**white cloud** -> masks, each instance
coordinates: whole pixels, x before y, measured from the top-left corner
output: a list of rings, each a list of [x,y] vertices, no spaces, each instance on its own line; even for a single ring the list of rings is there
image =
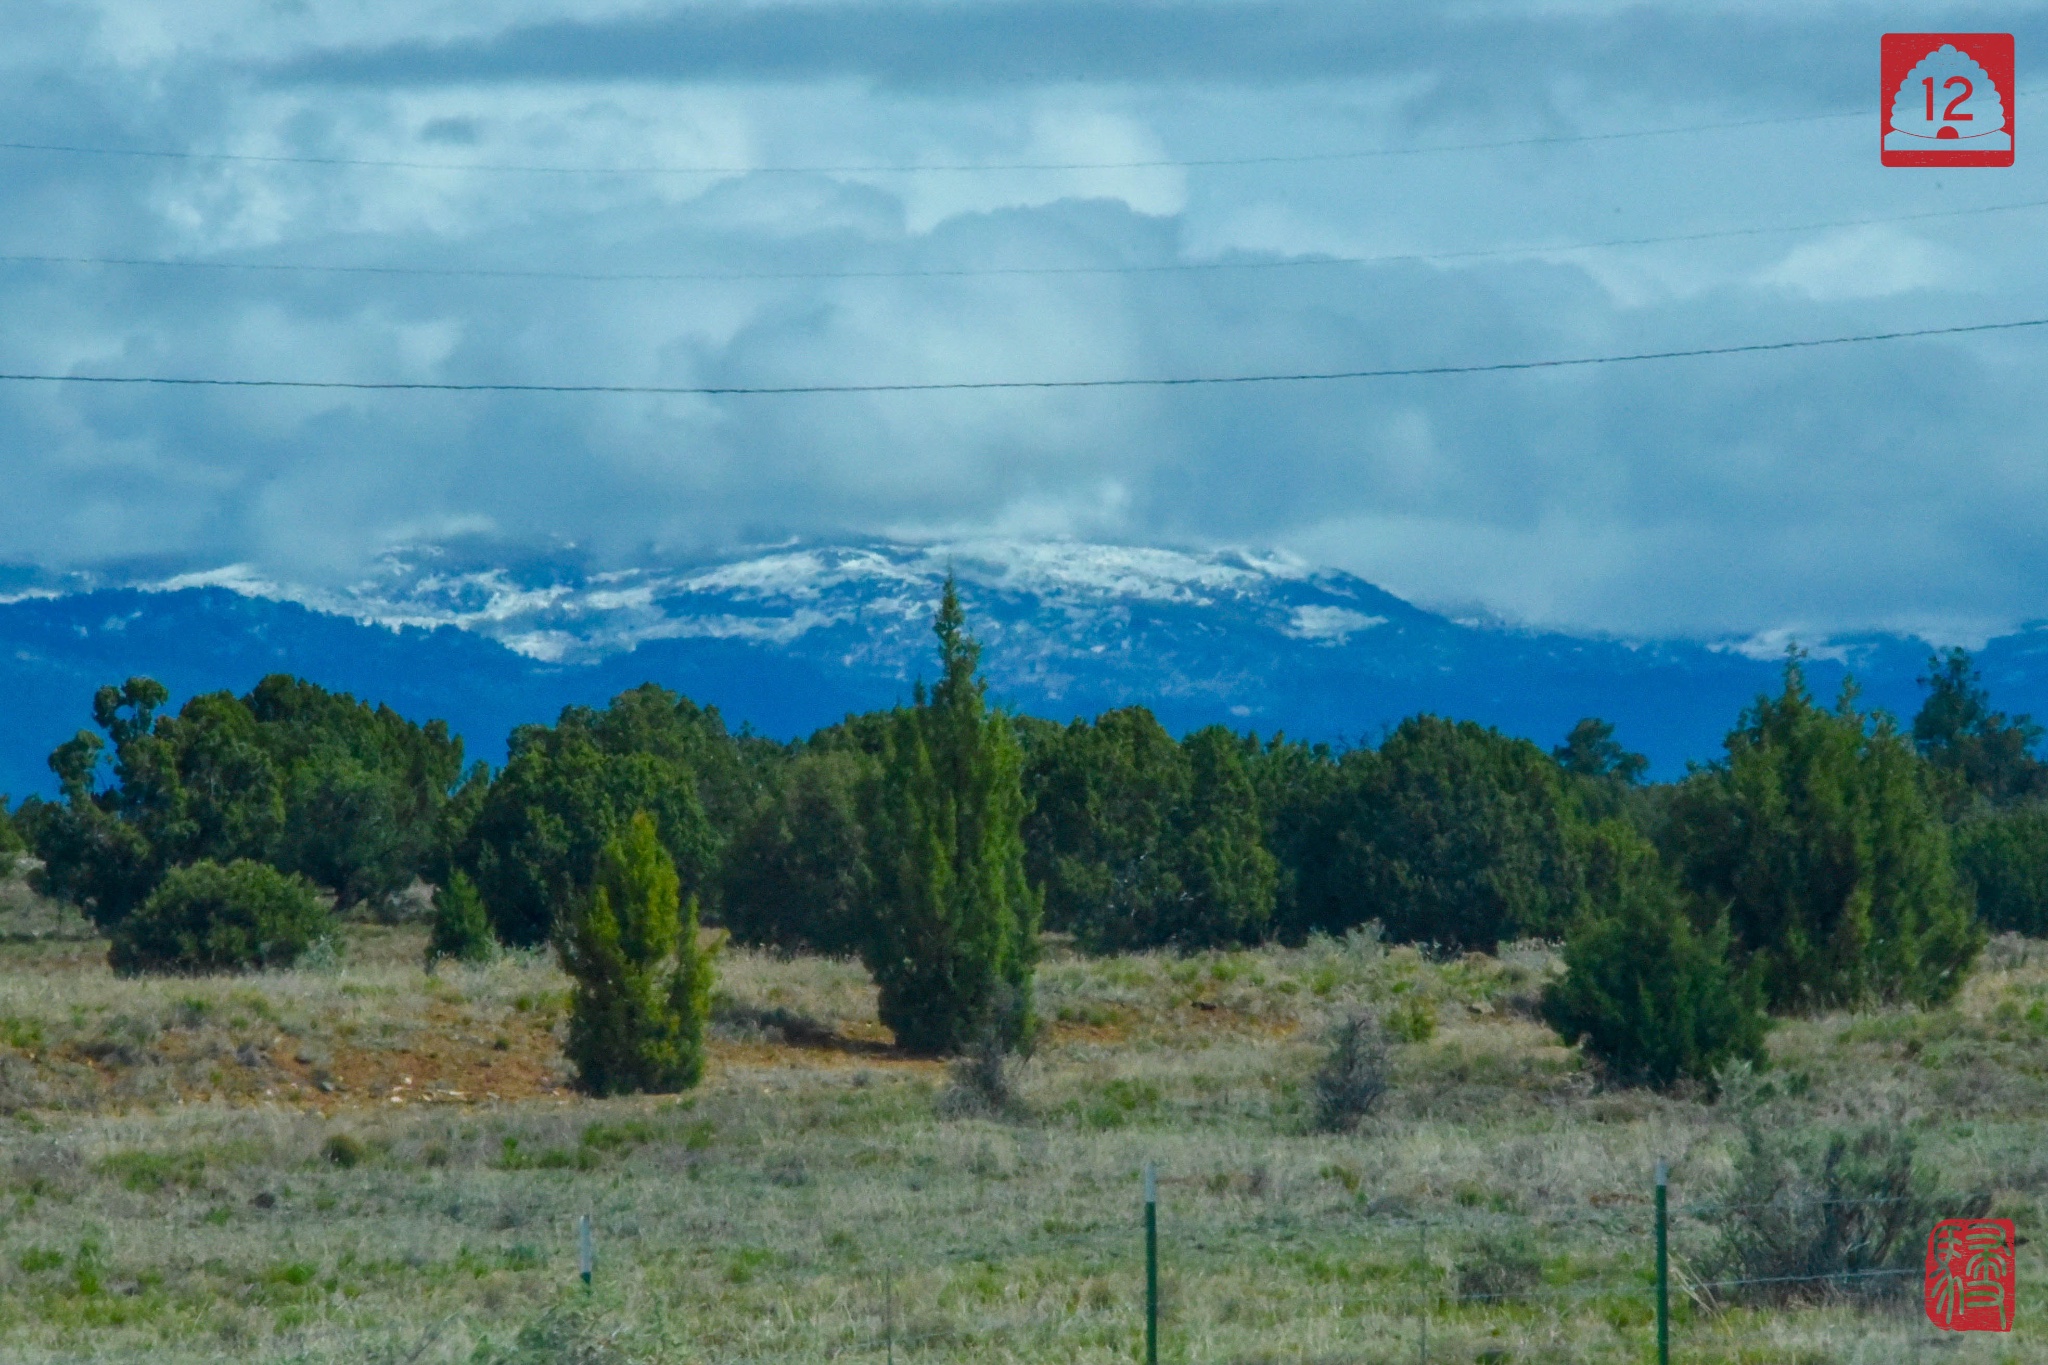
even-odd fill
[[[1819,301],[1874,298],[1969,281],[1954,253],[1892,226],[1870,226],[1844,230],[1795,247],[1757,276],[1759,283],[1787,288]]]
[[[1352,635],[1386,623],[1385,616],[1371,615],[1343,608],[1324,606],[1298,606],[1292,612],[1286,633],[1296,638],[1341,645]]]
[[[0,254],[191,255],[245,262],[755,276],[744,280],[609,282],[11,265],[0,305],[0,368],[21,371],[688,384],[1215,374],[1528,359],[1875,331],[2018,315],[2048,291],[2035,211],[1566,252],[1557,245],[1974,208],[2027,198],[2006,181],[1881,171],[1866,117],[1717,132],[1257,166],[945,174],[559,175],[10,154]],[[1407,596],[1554,626],[1735,636],[1898,623],[1973,633],[2036,615],[2048,571],[2047,418],[2026,393],[2043,341],[2020,335],[1526,374],[1214,389],[747,399],[250,393],[0,387],[0,560],[59,570],[137,559],[178,567],[244,564],[248,582],[361,583],[390,543],[461,534],[584,547],[602,563],[804,537],[898,534],[965,547],[1004,537],[1275,547],[1365,573]],[[763,167],[1209,158],[1512,139],[1831,112],[1869,98],[1868,11],[1713,10],[1568,5],[1510,12],[1355,9],[1286,0],[1116,11],[1028,0],[984,6],[792,5],[654,10],[623,0],[523,0],[502,6],[138,2],[25,9],[0,106],[23,140],[411,161]],[[1531,250],[1443,261],[1229,271],[963,276],[956,271],[1505,247]],[[470,582],[448,612],[527,611]],[[1149,581],[1139,561],[1100,569]]]

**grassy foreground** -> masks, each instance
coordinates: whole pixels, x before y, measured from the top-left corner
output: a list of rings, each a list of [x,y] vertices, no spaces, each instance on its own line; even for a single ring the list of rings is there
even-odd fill
[[[1143,1358],[1139,1167],[1160,1163],[1166,1362],[1638,1362],[1652,1359],[1650,1169],[1668,1155],[1676,1203],[1713,1199],[1738,1140],[1727,1104],[1602,1090],[1529,1014],[1552,958],[1538,947],[1442,963],[1359,939],[1292,950],[1086,960],[1054,952],[1038,979],[1045,1034],[1010,1115],[973,1112],[940,1064],[893,1051],[857,964],[726,954],[710,1076],[694,1096],[593,1102],[568,1091],[558,1048],[567,982],[543,956],[423,974],[417,930],[356,927],[339,959],[285,974],[192,980],[114,980],[96,943],[15,888],[0,904],[0,1355],[12,1361],[885,1361],[1130,1361]],[[1995,1210],[2037,1238],[2048,1167],[2048,954],[2001,939],[1955,1008],[1824,1017],[1776,1033],[1773,1123],[1906,1123],[1953,1185],[1995,1189]],[[1673,1360],[1743,1362],[2021,1361],[2048,1358],[2039,1248],[2024,1246],[2018,1331],[1961,1338],[1934,1332],[1910,1296],[1894,1307],[1715,1308],[1706,1292],[1678,1293]],[[1441,1020],[1434,1037],[1396,1049],[1396,1085],[1382,1114],[1348,1138],[1311,1133],[1307,1084],[1322,1023],[1347,1006],[1419,999]],[[1672,1228],[1680,1291],[1713,1230],[1682,1213]],[[596,1225],[597,1275],[588,1295],[576,1281],[576,1218],[587,1212]]]

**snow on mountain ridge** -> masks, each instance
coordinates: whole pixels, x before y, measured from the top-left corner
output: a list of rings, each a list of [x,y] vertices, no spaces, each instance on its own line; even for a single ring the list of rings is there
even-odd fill
[[[440,563],[436,546],[394,551],[374,576],[337,591],[284,585],[243,564],[185,574],[147,586],[154,592],[211,586],[393,628],[452,626],[487,636],[538,662],[560,663],[629,651],[648,641],[704,638],[786,645],[808,634],[859,625],[867,640],[848,642],[848,660],[893,653],[926,626],[940,582],[951,571],[968,587],[1007,598],[1032,598],[1065,614],[1070,628],[1133,604],[1203,608],[1225,599],[1251,604],[1283,583],[1354,598],[1342,575],[1318,573],[1289,556],[1242,551],[1200,552],[1068,542],[973,540],[912,545],[888,543],[779,549],[709,565],[638,568],[589,573],[550,567],[538,582],[517,567],[462,569]],[[1298,638],[1341,639],[1385,620],[1336,605],[1276,607],[1274,627]],[[1018,623],[1008,632],[1014,641],[1032,637],[1041,651],[1060,652],[1064,642]]]

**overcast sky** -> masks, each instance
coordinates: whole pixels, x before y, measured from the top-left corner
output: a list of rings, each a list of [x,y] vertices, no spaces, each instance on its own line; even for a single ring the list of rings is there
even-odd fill
[[[1210,375],[1518,361],[2048,317],[2048,181],[2029,152],[2030,71],[2048,33],[2039,5],[1914,7],[1924,28],[2017,30],[2019,164],[2007,170],[1885,170],[1878,165],[1878,40],[1900,9],[1880,5],[944,0],[921,4],[378,0],[9,1],[0,17],[0,142],[235,155],[245,160],[0,149],[0,361],[6,372],[689,386]],[[1510,374],[1216,388],[726,398],[192,391],[0,383],[0,562],[24,573],[251,564],[296,582],[343,583],[391,544],[463,536],[586,547],[600,564],[695,558],[790,537],[1014,535],[1278,549],[1353,571],[1421,603],[1626,636],[1904,628],[1964,642],[2048,613],[2048,329],[1801,351]],[[511,272],[495,276],[61,263],[24,256]],[[517,272],[729,278],[524,279]]]

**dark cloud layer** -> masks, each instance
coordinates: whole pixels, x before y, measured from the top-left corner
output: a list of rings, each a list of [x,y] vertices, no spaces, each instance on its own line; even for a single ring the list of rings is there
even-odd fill
[[[496,32],[430,42],[407,41],[298,54],[270,68],[273,79],[385,86],[502,81],[795,81],[855,77],[887,85],[954,89],[987,84],[1075,81],[1288,83],[1429,74],[1449,104],[1500,107],[1564,81],[1592,80],[1670,99],[1746,97],[1772,111],[1832,109],[1868,93],[1872,15],[1852,7],[1617,6],[1613,7],[1453,6],[1289,0],[1246,3],[1131,3],[1124,0],[998,0],[994,3],[691,5],[654,13],[518,25]],[[1942,23],[1967,30],[2013,23],[2009,7],[1949,6]]]
[[[1902,173],[1878,169],[1871,120],[1810,118],[1873,98],[1877,8],[1013,4],[685,7],[631,13],[525,4],[495,27],[420,20],[403,7],[309,5],[296,17],[244,0],[202,6],[36,4],[11,13],[0,141],[486,165],[795,165],[1101,163],[1253,154],[1789,118],[1806,120],[1690,134],[1279,167],[893,174],[555,175],[0,151],[0,256],[175,258],[219,265],[800,276],[624,282],[0,261],[0,370],[336,379],[727,384],[1172,375],[1466,363],[1702,346],[2048,315],[2041,211],[1971,212],[2048,198],[2029,162],[2008,173]],[[0,385],[0,556],[13,580],[118,565],[192,569],[246,561],[277,577],[344,582],[394,541],[455,538],[580,546],[603,562],[704,554],[787,536],[1016,534],[1279,547],[1361,572],[1410,597],[1549,624],[1643,634],[1916,628],[1960,639],[2037,615],[2048,576],[2048,420],[2034,399],[2048,340],[2017,334],[1531,374],[1199,390],[728,399],[184,392]],[[1902,220],[1645,247],[1559,251],[1558,245],[1852,219]],[[1489,256],[1300,266],[1303,259],[1516,249]],[[1113,273],[1115,269],[1226,260],[1280,268]],[[1101,267],[1107,274],[959,275],[982,267]],[[1995,27],[1990,10],[1955,8],[1938,23]]]

